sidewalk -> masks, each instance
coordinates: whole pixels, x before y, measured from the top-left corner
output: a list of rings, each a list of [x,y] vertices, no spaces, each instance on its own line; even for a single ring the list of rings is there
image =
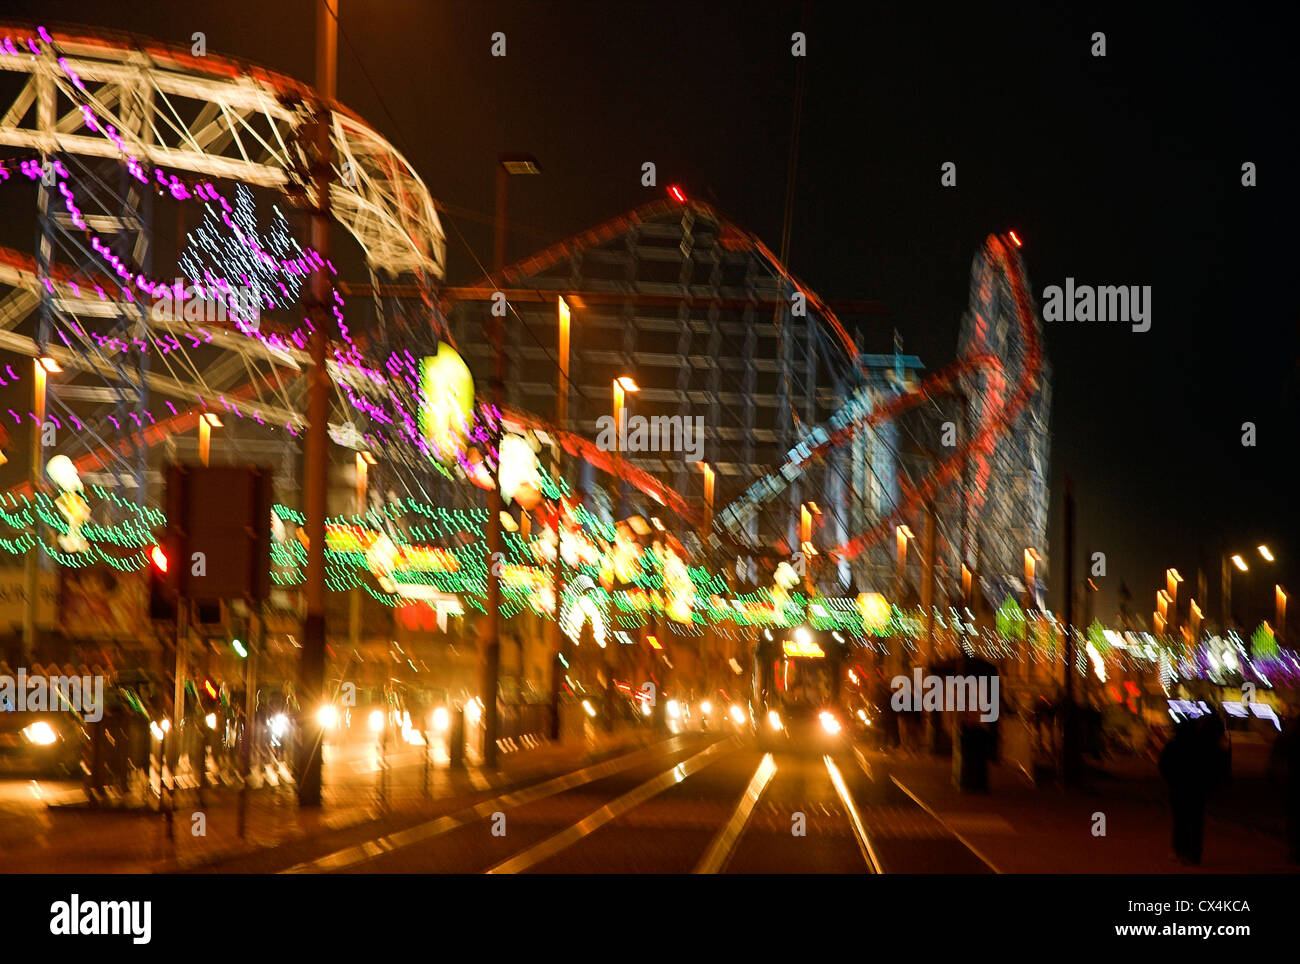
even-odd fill
[[[66,792],[33,809],[30,816],[7,815],[0,834],[6,842],[2,869],[8,873],[149,873],[182,870],[251,853],[323,833],[341,831],[379,820],[385,823],[422,820],[461,809],[511,786],[527,784],[657,742],[658,738],[650,730],[636,729],[525,749],[501,756],[496,771],[472,765],[459,772],[444,765],[431,768],[426,790],[423,762],[400,762],[396,753],[387,768],[361,778],[342,772],[345,767],[326,765],[322,808],[299,809],[293,786],[266,787],[248,792],[245,836],[238,835],[240,790],[225,787],[205,789],[201,806],[196,790],[181,789],[169,840],[166,813],[88,808],[84,793]]]
[[[1237,813],[1212,797],[1206,823],[1203,859],[1200,866],[1184,866],[1173,859],[1171,841],[1172,826],[1163,782],[1151,761],[1135,760],[1109,766],[1107,770],[1090,769],[1086,787],[1068,792],[1058,787],[1035,788],[1017,766],[990,766],[988,794],[964,792],[953,786],[951,758],[872,751],[865,756],[878,773],[892,778],[989,863],[1002,873],[1084,873],[1148,874],[1297,873],[1300,867],[1287,863],[1284,837],[1223,817]],[[1275,795],[1260,795],[1249,809],[1259,816],[1258,826],[1268,827],[1270,810],[1281,807]],[[1105,816],[1105,836],[1093,836],[1097,813]]]

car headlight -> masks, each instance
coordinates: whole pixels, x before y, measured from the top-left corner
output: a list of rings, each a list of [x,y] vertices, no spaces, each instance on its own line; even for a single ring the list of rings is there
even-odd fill
[[[58,741],[58,735],[52,726],[47,721],[36,721],[22,730],[23,736],[31,743],[42,746],[48,746]]]
[[[711,713],[712,709],[711,703],[708,701],[703,701],[700,705],[700,710],[703,715],[707,715]]]
[[[744,712],[739,705],[733,704],[730,709],[730,715],[733,721],[738,725],[743,723],[745,719],[745,715]]]
[[[841,724],[833,714],[828,711],[824,711],[819,714],[820,721],[823,728],[827,733],[834,734],[839,733],[841,729]]]
[[[666,706],[668,716],[673,719],[678,719],[681,715],[681,708],[676,700],[669,700]]]
[[[778,731],[782,729],[782,722],[777,710],[770,710],[768,714],[768,722],[771,728]]]
[[[283,714],[277,714],[269,721],[268,725],[273,735],[278,739],[283,736],[289,727],[289,722],[287,717]]]
[[[325,704],[320,707],[317,714],[317,719],[318,723],[322,729],[332,729],[336,727],[338,720],[338,713],[336,707],[331,704]]]
[[[373,710],[369,716],[369,727],[374,732],[379,732],[383,730],[384,726],[384,714],[378,710]]]
[[[439,707],[434,710],[432,720],[434,730],[438,732],[444,732],[448,730],[449,726],[449,715],[448,710],[444,707]]]

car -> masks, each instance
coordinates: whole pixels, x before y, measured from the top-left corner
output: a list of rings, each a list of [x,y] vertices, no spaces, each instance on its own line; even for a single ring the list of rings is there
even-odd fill
[[[74,713],[35,711],[0,711],[0,767],[11,771],[57,777],[72,777],[79,773],[84,752],[88,742],[88,735],[80,719]]]

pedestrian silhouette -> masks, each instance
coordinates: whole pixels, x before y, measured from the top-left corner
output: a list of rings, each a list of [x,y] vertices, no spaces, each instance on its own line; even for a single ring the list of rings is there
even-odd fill
[[[1229,764],[1227,755],[1221,744],[1225,729],[1218,716],[1208,715],[1199,719],[1182,721],[1176,726],[1174,735],[1161,754],[1159,764],[1160,773],[1169,785],[1173,825],[1173,846],[1176,859],[1185,864],[1200,864],[1202,855],[1205,809],[1209,795],[1223,781]]]
[[[1270,763],[1275,772],[1281,772],[1284,811],[1286,822],[1288,857],[1291,863],[1300,864],[1300,716],[1293,716],[1276,739],[1272,750]]]

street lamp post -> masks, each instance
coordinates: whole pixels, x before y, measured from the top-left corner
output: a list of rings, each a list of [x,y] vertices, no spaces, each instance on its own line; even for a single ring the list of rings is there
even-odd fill
[[[220,428],[223,424],[218,415],[212,412],[204,412],[199,419],[199,458],[202,465],[206,467],[210,464],[211,434],[212,428]]]
[[[1172,567],[1166,570],[1166,587],[1169,598],[1168,626],[1171,633],[1175,632],[1178,625],[1177,594],[1179,585],[1183,580],[1177,569]]]
[[[368,468],[377,463],[371,452],[357,452],[355,456],[355,512],[361,517],[367,510],[368,476]],[[354,653],[358,650],[361,639],[361,627],[362,589],[359,585],[350,592],[350,635],[351,643]]]
[[[711,538],[713,526],[714,489],[716,472],[708,462],[700,462],[703,478],[704,519],[701,531],[704,562],[711,572]],[[716,658],[712,616],[705,623],[702,642],[702,661],[704,668],[704,685],[707,692],[712,683],[714,659]]]
[[[617,377],[613,380],[613,409],[615,433],[614,443],[615,451],[616,482],[618,495],[618,516],[624,513],[624,497],[622,451],[622,440],[625,434],[624,415],[626,404],[626,395],[640,390],[634,379],[625,375]]]
[[[310,241],[320,258],[312,274],[308,304],[312,327],[309,342],[311,365],[308,378],[307,429],[304,444],[303,478],[305,527],[308,544],[306,575],[306,607],[301,654],[301,682],[308,706],[320,705],[324,697],[327,634],[325,596],[325,520],[327,509],[328,463],[328,421],[333,385],[326,365],[328,350],[327,326],[329,317],[331,285],[326,266],[329,262],[330,191],[333,178],[331,123],[337,83],[337,0],[317,4],[315,65],[317,101],[313,104],[312,143],[305,146],[312,154],[311,175],[316,200],[310,211]],[[299,806],[314,807],[321,806],[323,730],[314,712],[306,715],[298,787]]]
[[[915,538],[908,525],[896,525],[896,603],[901,613],[905,601],[906,581],[906,561],[908,541]],[[901,631],[897,634],[894,658],[894,673],[901,672],[905,665],[903,650],[903,635]]]
[[[47,377],[63,370],[52,356],[43,355],[34,359],[33,406],[34,421],[30,451],[30,480],[34,497],[43,490],[43,433],[46,409]],[[35,544],[26,553],[25,567],[26,599],[24,609],[24,625],[22,649],[22,665],[29,664],[34,657],[39,629],[39,596],[40,552]],[[41,538],[40,515],[33,513],[33,533],[37,540]]]
[[[1248,574],[1250,570],[1249,566],[1241,554],[1230,554],[1225,552],[1221,558],[1221,608],[1222,631],[1226,637],[1229,630],[1232,617],[1231,595],[1232,587],[1232,572],[1230,565],[1239,571]],[[1275,557],[1269,547],[1264,544],[1259,544],[1256,551],[1266,562],[1271,563],[1275,562]]]
[[[623,475],[622,439],[625,433],[624,414],[628,394],[638,392],[640,388],[632,377],[624,375],[614,378],[612,384],[614,426],[615,482],[617,495],[616,520],[625,514]],[[615,697],[615,675],[622,660],[622,651],[616,648],[621,645],[614,631],[614,611],[613,588],[616,575],[612,574],[608,595],[607,628],[607,642],[605,650],[606,686],[606,721],[609,728],[613,726],[612,714]]]
[[[502,503],[499,468],[501,440],[500,412],[504,404],[505,326],[503,317],[491,312],[489,326],[493,360],[490,399],[494,414],[489,463],[491,467],[487,504],[486,611],[482,620],[479,637],[479,697],[482,703],[483,766],[494,767],[497,761],[498,708],[497,703],[500,656],[500,608],[501,596],[499,559],[503,540],[501,521]],[[510,176],[541,173],[536,159],[528,155],[511,154],[499,156],[496,174],[496,208],[494,222],[494,283],[502,286],[506,251],[507,185]]]
[[[551,706],[550,735],[553,741],[561,738],[560,699],[564,669],[562,660],[564,635],[561,620],[564,589],[562,543],[564,500],[562,492],[563,472],[563,448],[558,435],[552,439],[553,464],[557,491],[555,520],[556,554],[554,563],[553,586],[555,608],[552,632],[553,636],[550,702]],[[558,370],[555,407],[557,434],[567,431],[569,381],[570,330],[571,314],[569,306],[562,296],[557,296],[558,344]]]

